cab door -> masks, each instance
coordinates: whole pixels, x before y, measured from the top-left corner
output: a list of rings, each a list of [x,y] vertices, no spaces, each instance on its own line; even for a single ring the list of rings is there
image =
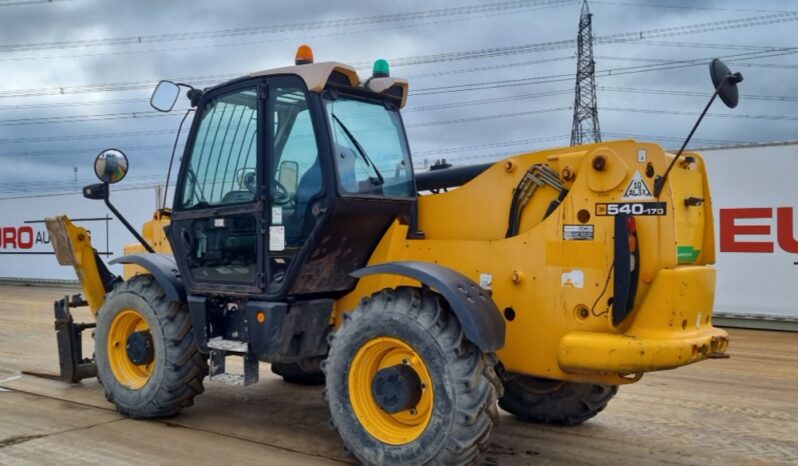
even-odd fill
[[[168,237],[188,290],[193,293],[221,291],[261,294],[266,284],[265,269],[265,245],[268,241],[265,214],[269,204],[267,183],[263,174],[266,169],[266,156],[263,152],[264,145],[264,99],[266,88],[262,80],[251,80],[212,91],[204,97],[187,146],[176,191],[172,219]]]
[[[270,152],[269,167],[265,170],[271,193],[271,207],[269,211],[269,235],[267,271],[268,275],[267,294],[278,297],[285,293],[302,266],[303,251],[308,251],[308,242],[314,231],[318,230],[329,203],[324,174],[326,173],[323,140],[324,130],[321,126],[318,109],[313,106],[319,102],[307,90],[303,80],[297,76],[286,75],[268,78],[267,121],[269,132],[266,144]]]

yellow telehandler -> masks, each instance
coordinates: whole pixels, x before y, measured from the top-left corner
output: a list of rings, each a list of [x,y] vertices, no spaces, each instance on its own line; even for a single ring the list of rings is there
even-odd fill
[[[301,46],[294,66],[253,73],[205,90],[162,80],[150,101],[157,110],[170,111],[184,88],[194,116],[178,171],[172,208],[158,210],[139,233],[110,202],[109,186],[125,177],[129,163],[121,151],[110,149],[98,155],[94,168],[102,183],[84,187],[84,197],[103,200],[138,241],[110,263],[124,265],[122,277],[112,274],[93,249],[89,232],[63,216],[46,219],[59,263],[74,266],[84,294],[54,303],[62,379],[74,381],[98,375],[107,397],[122,413],[137,418],[170,417],[191,405],[206,379],[245,385],[258,381],[260,361],[291,383],[323,384],[333,423],[348,450],[362,463],[392,465],[471,464],[486,448],[500,408],[527,421],[568,425],[582,423],[602,411],[621,385],[638,381],[645,372],[669,369],[725,354],[728,333],[712,326],[715,248],[710,192],[703,158],[690,152],[666,153],[659,145],[625,140],[519,154],[495,163],[415,173],[400,113],[407,100],[408,82],[390,76],[387,61],[377,60],[372,76],[362,82],[353,67],[334,62],[314,63],[310,48]],[[716,96],[735,107],[740,76],[716,60],[710,65]],[[74,323],[69,309],[87,304],[96,318],[94,358],[82,357],[80,332],[95,325]],[[243,358],[243,370],[227,371],[227,358]]]

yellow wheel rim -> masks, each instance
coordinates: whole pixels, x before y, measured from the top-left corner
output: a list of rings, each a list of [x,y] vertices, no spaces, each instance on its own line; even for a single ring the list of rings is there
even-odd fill
[[[432,416],[434,391],[428,370],[419,354],[409,345],[400,339],[392,337],[379,337],[369,341],[359,349],[353,360],[349,374],[349,394],[354,412],[363,427],[374,437],[384,443],[394,445],[401,445],[414,441],[424,432]],[[380,408],[372,394],[372,381],[377,372],[399,364],[408,364],[416,371],[422,384],[422,395],[415,409],[410,409],[393,414],[387,413]]]
[[[155,362],[139,365],[133,363],[129,358],[126,347],[127,341],[130,335],[136,332],[149,330],[150,326],[142,314],[135,310],[125,309],[116,316],[111,323],[107,346],[108,359],[114,376],[119,383],[132,389],[140,389],[148,382],[152,374]]]

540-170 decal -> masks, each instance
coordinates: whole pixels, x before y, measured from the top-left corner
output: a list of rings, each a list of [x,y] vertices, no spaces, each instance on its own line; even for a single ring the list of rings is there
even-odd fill
[[[614,216],[622,214],[641,216],[665,216],[667,211],[667,206],[666,202],[629,202],[627,203],[600,203],[596,204],[596,216]]]

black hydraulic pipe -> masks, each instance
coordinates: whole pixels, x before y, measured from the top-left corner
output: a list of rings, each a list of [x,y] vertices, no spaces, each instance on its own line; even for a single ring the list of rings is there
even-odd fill
[[[495,164],[492,163],[482,164],[428,171],[416,175],[416,187],[418,191],[425,191],[452,188],[461,186],[473,179]]]

